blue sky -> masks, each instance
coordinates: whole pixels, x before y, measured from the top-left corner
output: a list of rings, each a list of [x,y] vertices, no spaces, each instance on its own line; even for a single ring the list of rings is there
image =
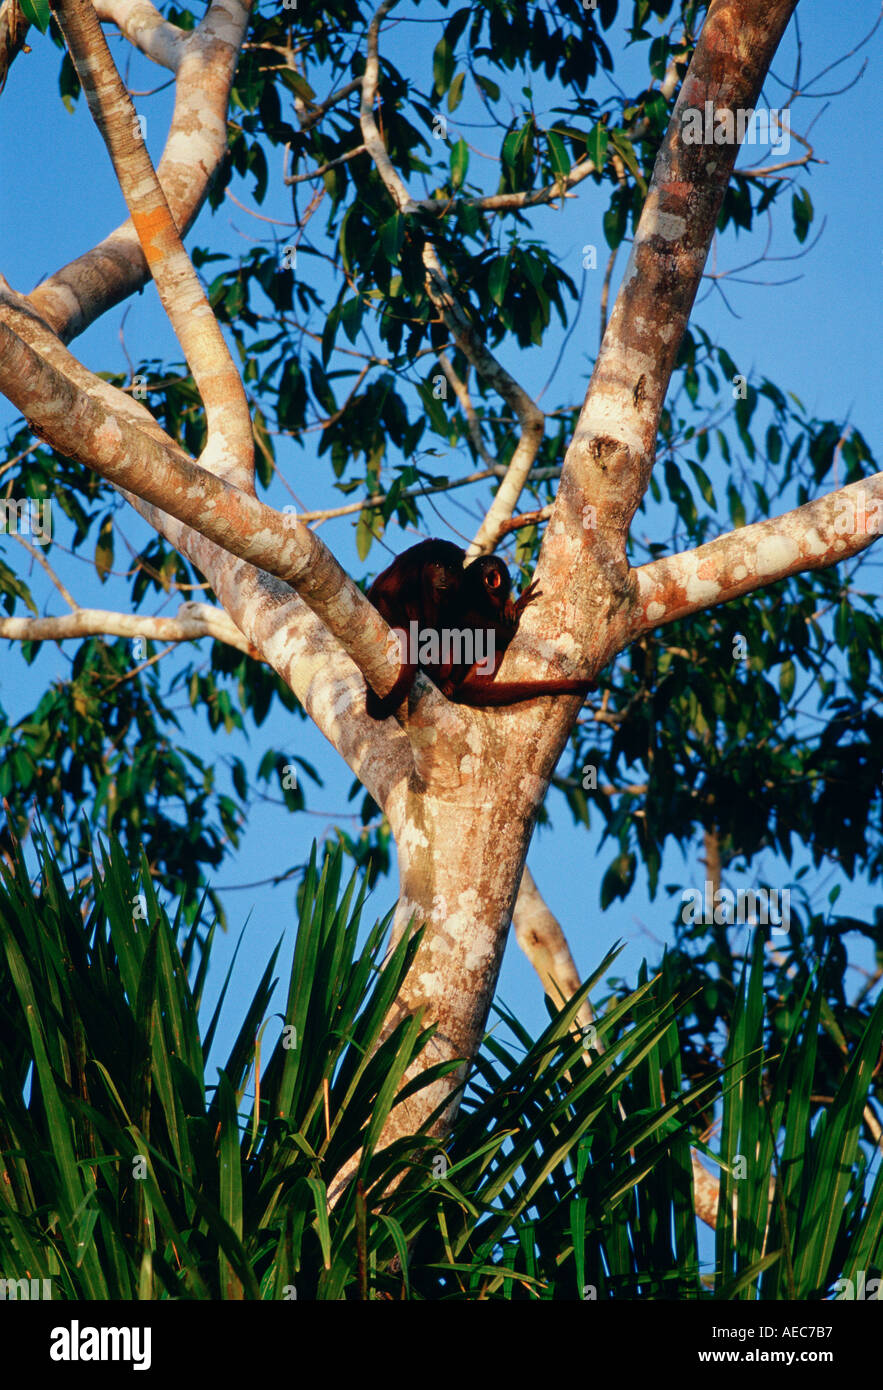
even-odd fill
[[[727,283],[727,303],[711,288],[701,291],[693,318],[730,352],[742,371],[761,373],[799,396],[809,412],[854,422],[880,458],[880,312],[883,252],[876,96],[881,86],[881,35],[809,90],[832,93],[853,80],[867,59],[865,74],[842,94],[792,103],[792,128],[810,136],[820,162],[797,186],[809,186],[823,235],[799,260],[772,259],[744,273],[753,283]],[[21,292],[100,239],[126,215],[106,154],[82,100],[70,115],[57,98],[58,49],[33,32],[31,53],[17,58],[2,96],[0,271]],[[228,1040],[278,935],[288,934],[282,967],[283,979],[292,943],[295,886],[247,888],[306,858],[311,840],[345,820],[351,773],[311,726],[276,715],[248,738],[209,734],[203,719],[191,717],[183,696],[179,702],[189,745],[206,758],[245,757],[254,766],[269,743],[305,757],[321,770],[326,786],[307,793],[311,813],[295,819],[257,802],[242,846],[217,873],[232,929],[218,946],[212,979],[217,990],[242,922],[251,917],[227,1012]],[[651,903],[641,874],[629,900],[601,913],[598,901],[600,881],[614,848],[598,851],[597,836],[574,828],[562,800],[554,791],[548,799],[552,828],[537,831],[527,860],[547,901],[564,925],[581,971],[586,975],[617,938],[628,943],[618,966],[632,980],[642,955],[656,956],[659,942],[671,939],[672,903],[661,895]],[[539,209],[531,221],[538,237],[549,241],[574,280],[587,273],[582,315],[543,404],[581,400],[595,353],[602,271],[581,270],[582,246],[596,243],[602,268],[606,257],[601,222],[608,194],[587,180],[563,210]],[[143,294],[112,312],[71,346],[96,371],[126,371],[128,358],[181,357],[151,286]],[[877,0],[860,0],[848,6],[801,5],[803,83],[863,39],[877,17]],[[33,683],[66,674],[74,649],[47,645],[31,669],[7,646],[0,672],[0,700],[13,717],[33,707]],[[188,244],[240,255],[268,229],[228,199],[215,214],[204,208]],[[278,461],[300,499],[311,507],[339,505],[314,433],[302,449],[280,440]],[[401,6],[401,20],[383,42],[387,56],[413,72],[441,34],[434,5]],[[513,943],[508,947],[498,994],[529,1027],[539,1028],[546,1018],[535,977]],[[125,608],[125,590],[118,581],[99,586],[90,562],[55,550],[52,559],[82,604]],[[543,348],[523,353],[510,346],[502,359],[527,386],[544,383],[558,355],[563,335],[554,325]],[[474,533],[482,498],[461,493],[439,506],[437,530],[427,510],[426,526],[453,540]],[[355,554],[353,517],[324,525],[320,535],[356,577],[383,568],[386,554],[376,549],[363,566]],[[246,206],[290,224],[290,203],[281,183],[281,152],[271,157],[271,189],[265,204],[255,207],[250,180],[233,180],[232,191]],[[763,221],[751,235],[726,233],[715,247],[716,268],[739,267],[764,251],[767,229]],[[147,145],[157,158],[167,130],[171,91],[135,99],[147,121]],[[792,26],[764,91],[768,106],[781,106],[784,92],[774,75],[790,80],[796,51]],[[797,251],[785,203],[774,215],[771,257],[791,258]],[[874,885],[849,886],[837,908],[869,917],[880,896]],[[698,862],[668,853],[661,882],[702,882]],[[641,67],[643,54],[625,53],[616,27],[608,37],[624,85]],[[163,82],[166,75],[133,58],[130,81],[142,92]],[[122,529],[137,548],[149,533],[139,520],[122,515]],[[380,916],[394,901],[394,884],[381,881],[372,899]],[[554,106],[554,83],[533,80],[539,108]],[[783,866],[772,860],[758,871],[757,882],[782,883]],[[880,592],[879,560],[863,570],[864,585]],[[473,158],[469,173],[494,184],[494,169]],[[830,865],[817,878],[827,889],[841,878]],[[603,101],[613,89],[601,74],[593,93]],[[465,455],[450,460],[450,472],[471,467]],[[395,551],[418,537],[389,536]],[[481,127],[473,124],[468,138],[481,147]],[[648,540],[654,536],[652,512],[643,524]],[[514,73],[509,80],[516,95],[524,79]],[[48,612],[63,611],[46,590]],[[0,416],[5,425],[15,418],[8,407]],[[466,101],[456,118],[474,113]],[[622,251],[615,283],[626,265]],[[174,613],[176,602],[155,611]]]

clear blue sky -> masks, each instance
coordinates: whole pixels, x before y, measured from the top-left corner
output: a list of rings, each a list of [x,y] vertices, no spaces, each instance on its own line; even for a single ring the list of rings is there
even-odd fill
[[[798,394],[809,411],[855,422],[880,458],[880,309],[883,260],[877,95],[881,87],[881,35],[816,85],[821,93],[844,87],[868,60],[863,78],[842,94],[792,104],[792,127],[810,134],[819,159],[807,181],[824,234],[803,259],[768,262],[744,273],[755,283],[729,283],[726,306],[717,293],[702,293],[694,317],[746,372],[759,372]],[[69,115],[57,99],[58,49],[32,32],[32,52],[15,60],[2,101],[0,270],[22,292],[105,235],[126,213],[103,147],[82,100]],[[226,1014],[225,1046],[279,934],[288,933],[282,975],[290,958],[295,886],[244,888],[306,858],[310,841],[344,819],[351,773],[311,726],[276,715],[248,738],[210,735],[203,719],[191,716],[182,695],[177,704],[188,744],[207,759],[241,755],[254,767],[269,742],[306,758],[321,770],[326,788],[306,791],[312,814],[281,819],[276,806],[257,803],[243,845],[218,872],[232,930],[217,948],[212,981],[217,990],[242,922],[251,917]],[[602,914],[597,903],[601,876],[613,852],[609,844],[598,856],[596,836],[574,828],[561,798],[552,792],[548,806],[554,828],[537,832],[528,858],[538,884],[564,925],[582,973],[588,973],[615,939],[627,940],[621,971],[632,979],[643,953],[655,958],[659,941],[670,940],[671,902],[662,895],[651,904],[641,875],[629,899]],[[581,400],[596,347],[601,273],[581,271],[581,247],[591,241],[605,254],[600,222],[608,197],[587,180],[563,211],[539,210],[532,219],[538,237],[549,240],[574,280],[588,272],[582,316],[544,403]],[[126,370],[122,339],[132,360],[180,357],[152,288],[109,314],[71,347],[94,371]],[[870,29],[877,15],[877,0],[856,0],[848,6],[801,5],[804,81],[853,47]],[[12,717],[33,706],[33,685],[67,673],[74,648],[47,646],[31,669],[4,643],[0,699]],[[214,216],[205,208],[188,242],[240,255],[268,229],[228,200]],[[341,504],[317,455],[318,433],[300,448],[281,440],[278,458],[300,500],[313,507]],[[439,35],[433,5],[403,6],[383,49],[394,62],[413,69],[413,55],[431,50]],[[535,978],[512,941],[503,968],[499,995],[531,1028],[546,1019]],[[90,563],[55,550],[52,559],[83,605],[126,607],[121,583],[98,584]],[[506,352],[505,363],[530,387],[545,381],[560,347],[561,333],[553,330],[542,350]],[[762,252],[768,231],[763,219],[752,235],[727,233],[716,246],[717,268],[740,266]],[[364,568],[356,559],[351,518],[324,526],[322,536],[355,576],[384,567],[379,549]],[[470,536],[474,530],[480,502],[461,493],[440,507],[436,534]],[[171,92],[136,98],[138,112],[147,115],[147,144],[156,158],[166,135]],[[281,153],[271,158],[271,192],[259,212],[290,221],[290,204],[281,184]],[[784,205],[775,215],[771,256],[790,257],[798,250]],[[867,917],[879,899],[877,888],[857,883],[837,906]],[[667,855],[661,882],[702,882],[697,862]],[[616,27],[608,37],[621,81],[640,68],[637,54],[624,55]],[[166,75],[133,58],[130,81],[144,91],[164,81]],[[792,27],[772,71],[790,81],[796,52]],[[758,870],[757,882],[787,882],[784,866],[772,860]],[[373,898],[378,916],[395,900],[394,883],[378,886]],[[123,530],[137,548],[148,532],[137,518],[123,517]],[[784,89],[771,78],[764,92],[768,106],[781,106]],[[253,208],[250,180],[234,180],[231,191]],[[879,589],[879,561],[866,570],[866,584]],[[537,92],[554,104],[554,87],[534,80]],[[603,101],[612,89],[599,73],[596,93]],[[827,887],[839,879],[833,867],[819,877]],[[517,72],[508,77],[515,95],[524,80]],[[63,611],[47,591],[49,613]],[[117,543],[118,567],[124,565],[125,549]],[[452,458],[452,473],[469,462]],[[390,536],[396,551],[409,542]],[[481,146],[480,128],[467,137]],[[169,680],[177,660],[166,658]]]

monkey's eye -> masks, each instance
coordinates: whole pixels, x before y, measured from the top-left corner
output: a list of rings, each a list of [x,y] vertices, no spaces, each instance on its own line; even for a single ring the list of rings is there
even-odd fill
[[[501,581],[501,577],[498,571],[494,570],[490,570],[486,575],[486,583],[489,588],[494,589],[500,587]]]

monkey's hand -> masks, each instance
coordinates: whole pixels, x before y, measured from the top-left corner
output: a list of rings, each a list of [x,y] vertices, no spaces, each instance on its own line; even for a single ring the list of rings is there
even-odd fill
[[[511,606],[511,613],[506,613],[516,625],[523,611],[529,604],[542,596],[542,591],[537,588],[537,580],[533,580],[514,603],[510,598],[507,607]]]

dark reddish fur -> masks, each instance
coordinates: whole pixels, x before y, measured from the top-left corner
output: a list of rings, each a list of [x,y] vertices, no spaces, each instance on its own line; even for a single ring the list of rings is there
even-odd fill
[[[377,577],[368,591],[368,597],[391,627],[407,630],[414,620],[422,630],[471,629],[494,635],[494,671],[483,676],[476,665],[420,666],[450,700],[476,707],[500,706],[546,695],[586,693],[594,687],[592,682],[561,678],[530,682],[498,682],[494,678],[509,644],[515,635],[523,609],[540,595],[532,583],[516,602],[511,598],[511,579],[504,563],[496,556],[485,556],[464,567],[465,552],[448,541],[428,540],[408,549]],[[378,720],[391,716],[407,696],[418,669],[415,663],[403,663],[393,689],[383,698],[369,688],[366,703],[368,713]]]

